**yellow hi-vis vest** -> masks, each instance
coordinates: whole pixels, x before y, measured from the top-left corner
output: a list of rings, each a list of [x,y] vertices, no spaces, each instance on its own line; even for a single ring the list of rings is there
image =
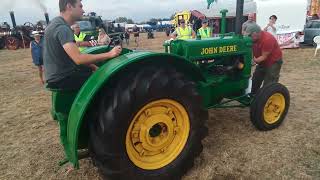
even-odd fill
[[[192,28],[188,26],[189,27],[185,27],[184,29],[180,27],[177,28],[177,39],[181,39],[185,40],[188,39],[192,39]]]
[[[74,36],[74,38],[76,42],[83,42],[86,36],[86,34],[81,32],[80,33],[78,37],[75,33]],[[80,52],[82,52],[85,48],[86,47],[79,47]]]
[[[207,26],[205,30],[202,26],[198,31],[198,33],[201,37],[201,39],[210,38],[212,33],[212,29],[208,27]]]

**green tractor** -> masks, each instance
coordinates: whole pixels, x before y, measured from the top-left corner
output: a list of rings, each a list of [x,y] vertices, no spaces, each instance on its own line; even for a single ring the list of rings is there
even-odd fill
[[[52,116],[60,124],[60,136],[66,158],[59,165],[70,162],[75,168],[79,168],[79,159],[90,157],[103,176],[113,179],[179,179],[193,166],[194,160],[202,151],[202,139],[206,136],[208,131],[205,122],[208,118],[208,108],[250,107],[250,117],[253,124],[258,130],[267,131],[278,127],[283,121],[287,114],[290,102],[289,92],[286,87],[278,83],[272,84],[261,88],[255,97],[251,97],[246,91],[249,85],[251,74],[252,42],[250,38],[235,34],[227,36],[222,35],[211,39],[201,40],[176,40],[165,43],[166,53],[141,52],[124,49],[120,56],[99,65],[100,67],[87,81],[79,91],[64,91],[52,88]],[[89,48],[85,52],[93,54],[109,51],[111,48],[107,46]],[[237,32],[239,33],[240,27],[238,22]]]
[[[76,22],[79,24],[79,25],[82,32],[89,36],[93,39],[97,39],[99,32],[98,34],[98,29],[101,28],[103,28],[108,35],[112,38],[119,38],[121,39],[124,33],[125,32],[116,32],[116,30],[112,22],[103,21],[101,18],[101,16],[97,16],[95,12],[91,12],[84,16],[83,16],[81,20]]]

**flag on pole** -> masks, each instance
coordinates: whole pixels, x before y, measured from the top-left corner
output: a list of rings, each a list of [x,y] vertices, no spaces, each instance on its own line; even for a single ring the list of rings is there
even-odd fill
[[[210,6],[213,2],[217,2],[217,0],[207,0],[208,5],[207,8],[208,10],[210,7]]]

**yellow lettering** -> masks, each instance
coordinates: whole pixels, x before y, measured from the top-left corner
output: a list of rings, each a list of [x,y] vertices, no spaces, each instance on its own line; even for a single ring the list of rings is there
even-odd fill
[[[218,47],[215,47],[214,50],[214,54],[218,53]]]
[[[213,47],[211,47],[210,49],[209,47],[209,52],[207,53],[212,54],[213,54]]]
[[[214,47],[202,48],[201,56],[202,55],[214,54],[221,53],[236,52],[237,50],[237,45],[231,45],[233,46],[228,46]]]
[[[219,53],[223,53],[223,47],[219,47]]]

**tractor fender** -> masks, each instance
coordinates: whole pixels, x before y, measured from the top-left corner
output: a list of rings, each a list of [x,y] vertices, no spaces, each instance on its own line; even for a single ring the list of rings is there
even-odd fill
[[[166,53],[143,52],[139,52],[131,52],[110,60],[98,69],[87,81],[79,91],[74,101],[70,111],[68,119],[67,134],[67,146],[66,150],[68,159],[77,169],[79,166],[77,149],[78,151],[78,144],[80,132],[84,119],[85,114],[86,114],[89,107],[99,90],[105,86],[116,74],[121,73],[122,70],[130,68],[130,66],[135,65],[139,65],[139,63],[145,64],[146,63],[153,63],[170,64],[174,66],[177,70],[187,75],[191,79],[195,81],[206,81],[202,74],[199,68],[193,63],[183,58],[183,57]]]

